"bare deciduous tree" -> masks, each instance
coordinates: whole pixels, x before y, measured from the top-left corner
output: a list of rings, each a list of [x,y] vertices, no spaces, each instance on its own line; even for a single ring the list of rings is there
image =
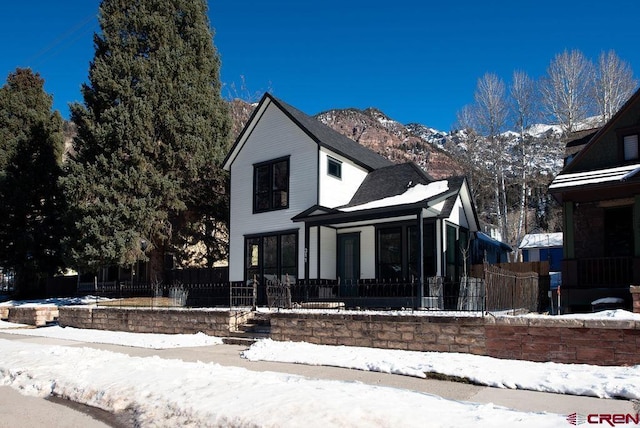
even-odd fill
[[[638,81],[634,78],[632,70],[629,64],[618,57],[614,50],[607,52],[603,52],[600,54],[595,74],[594,88],[595,98],[599,114],[602,118],[602,122],[605,123],[609,120],[634,92],[638,85]]]
[[[586,118],[593,110],[593,102],[592,91],[594,67],[592,63],[578,50],[569,51],[565,50],[562,54],[558,54],[551,62],[547,70],[547,76],[543,78],[540,90],[545,108],[555,121],[562,126],[565,133],[574,131],[578,122]]]
[[[451,133],[454,137],[450,142],[449,150],[455,154],[458,161],[462,163],[471,188],[474,200],[478,203],[481,210],[484,208],[484,198],[486,183],[491,181],[486,167],[482,161],[482,149],[481,145],[485,144],[484,140],[477,132],[475,128],[475,106],[469,105],[465,105],[461,110],[457,112],[457,119],[454,129],[456,130]]]
[[[474,95],[475,103],[475,118],[478,128],[486,137],[490,146],[490,153],[492,154],[495,206],[498,223],[504,240],[508,238],[506,185],[505,178],[504,151],[501,146],[501,133],[506,123],[508,112],[505,93],[505,84],[496,74],[488,73],[478,80],[477,87]]]
[[[535,88],[535,82],[524,72],[516,70],[513,74],[510,90],[511,108],[515,127],[520,136],[519,139],[521,154],[520,189],[519,212],[518,223],[515,236],[515,242],[519,243],[525,231],[523,231],[526,212],[527,178],[530,166],[528,149],[531,137],[526,131],[531,124],[537,104]]]

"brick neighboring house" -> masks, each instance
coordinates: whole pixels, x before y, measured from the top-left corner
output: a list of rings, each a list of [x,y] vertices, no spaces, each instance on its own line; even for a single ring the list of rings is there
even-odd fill
[[[478,219],[467,181],[463,176],[436,181],[414,163],[395,164],[273,96],[265,94],[223,163],[231,178],[229,280],[247,281],[255,276],[262,283],[267,281],[332,280],[351,281],[440,276],[457,281],[462,272],[465,259],[462,252],[478,230]]]
[[[623,298],[625,308],[631,309],[630,285],[640,284],[640,153],[638,144],[640,132],[640,91],[637,91],[625,104],[600,130],[587,136],[588,141],[578,153],[570,153],[565,166],[550,185],[549,191],[563,207],[564,235],[562,270],[562,302],[567,310],[576,312],[591,309],[591,301],[605,297]]]

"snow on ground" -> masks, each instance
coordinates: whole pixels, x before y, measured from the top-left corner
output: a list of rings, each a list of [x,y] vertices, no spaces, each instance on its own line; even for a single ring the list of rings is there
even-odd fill
[[[465,403],[407,390],[367,385],[355,382],[315,380],[293,375],[269,372],[256,372],[208,363],[192,363],[155,357],[140,358],[112,352],[83,348],[39,345],[0,339],[0,385],[11,386],[28,395],[45,397],[53,394],[113,412],[129,414],[134,426],[170,426],[203,427],[207,426],[356,427],[389,426],[424,427],[478,426],[509,427],[515,426],[552,427],[567,424],[565,416],[553,414],[518,412],[488,404]]]
[[[164,334],[142,333],[121,332],[101,330],[81,329],[70,327],[63,328],[58,326],[45,327],[36,329],[15,329],[3,330],[2,324],[0,324],[0,332],[11,334],[45,337],[67,340],[91,343],[112,344],[153,349],[163,349],[185,347],[195,347],[222,344],[222,339],[201,333],[193,334]]]
[[[17,329],[28,328],[32,328],[33,326],[23,324],[13,323],[12,323],[5,321],[0,320],[0,329]]]
[[[565,426],[566,416],[518,412],[494,406],[457,402],[422,393],[350,382],[315,380],[285,374],[252,372],[244,369],[207,363],[191,363],[154,357],[142,358],[87,348],[40,345],[0,339],[0,384],[14,387],[24,394],[45,397],[53,394],[113,412],[126,412],[141,425],[164,426],[412,426]],[[255,343],[243,356],[251,360],[263,360],[343,367],[423,377],[430,372],[469,378],[476,383],[503,388],[524,389],[607,398],[618,397],[632,399],[640,399],[640,366],[612,367],[505,360],[466,354],[402,351],[274,341],[267,339]],[[18,330],[16,324],[0,322],[0,333],[24,334],[79,341],[141,346],[159,349],[180,346],[205,346],[218,343],[220,339],[202,335],[162,335],[52,327]],[[593,314],[565,315],[558,318],[640,320],[639,314],[616,310]]]
[[[561,319],[590,320],[603,320],[626,321],[640,321],[640,313],[635,313],[619,309],[607,310],[591,313],[567,314],[556,316],[551,316],[532,313],[521,316],[528,318],[538,318]]]
[[[578,364],[545,363],[514,360],[507,360],[469,354],[407,351],[339,346],[331,346],[292,342],[278,342],[266,339],[256,343],[243,353],[244,357],[255,362],[260,360],[331,366],[420,377],[426,377],[425,373],[435,373],[466,378],[477,384],[500,388],[519,389],[606,398],[617,398],[636,399],[640,398],[640,366],[626,367],[607,367]]]

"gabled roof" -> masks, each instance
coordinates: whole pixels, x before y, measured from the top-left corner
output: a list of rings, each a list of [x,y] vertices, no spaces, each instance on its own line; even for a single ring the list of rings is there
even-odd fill
[[[228,170],[240,149],[250,134],[262,114],[269,104],[278,108],[314,141],[320,146],[324,147],[348,159],[370,171],[392,165],[392,162],[380,155],[339,133],[328,126],[302,112],[294,107],[276,98],[266,92],[237,139],[224,161],[224,168]]]
[[[580,160],[585,157],[588,152],[596,145],[599,140],[611,130],[615,128],[619,119],[623,117],[640,98],[640,88],[632,95],[613,117],[592,136],[584,148],[578,152],[571,162],[564,167],[560,174],[575,172],[580,171]]]

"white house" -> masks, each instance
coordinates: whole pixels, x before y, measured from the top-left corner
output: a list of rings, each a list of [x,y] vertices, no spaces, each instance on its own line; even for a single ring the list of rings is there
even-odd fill
[[[231,281],[247,280],[253,277],[290,280],[313,279],[339,280],[343,282],[370,279],[424,278],[428,276],[442,276],[457,280],[467,259],[468,243],[478,229],[478,220],[466,179],[461,177],[435,181],[414,163],[395,164],[269,94],[265,94],[223,163],[231,178],[229,275]]]

